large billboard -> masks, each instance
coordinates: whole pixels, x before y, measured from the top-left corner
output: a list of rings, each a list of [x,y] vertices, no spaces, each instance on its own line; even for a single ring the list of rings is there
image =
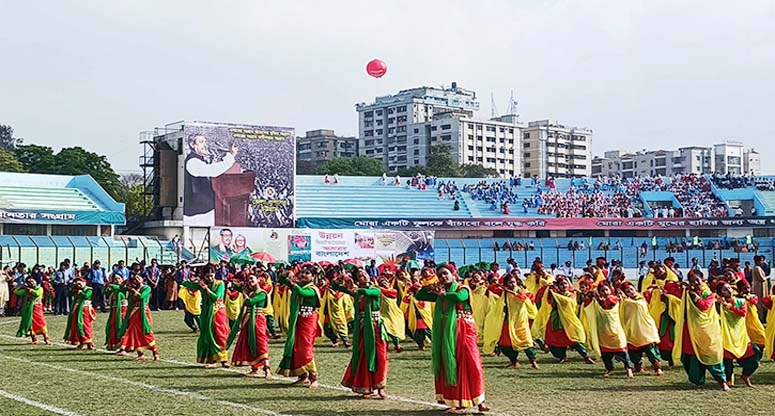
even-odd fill
[[[434,231],[354,230],[332,230],[233,228],[221,228],[215,227],[210,230],[210,261],[229,260],[239,255],[242,260],[252,257],[258,259],[263,258],[262,253],[267,253],[277,260],[294,261],[327,261],[335,263],[340,260],[355,259],[367,262],[373,259],[380,263],[391,258],[407,255],[420,260],[434,258]]]
[[[183,222],[184,226],[207,227],[293,227],[294,211],[295,134],[293,128],[216,123],[194,122],[185,124],[183,143],[185,159],[184,165]]]

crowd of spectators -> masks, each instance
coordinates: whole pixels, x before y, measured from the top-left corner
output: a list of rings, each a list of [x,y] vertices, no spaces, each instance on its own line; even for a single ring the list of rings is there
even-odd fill
[[[756,178],[752,175],[748,174],[742,175],[729,173],[725,174],[714,173],[711,177],[712,182],[719,188],[730,189],[746,188],[756,186]]]
[[[630,198],[622,192],[616,192],[611,195],[601,191],[579,192],[572,187],[568,192],[545,192],[541,195],[542,203],[538,208],[538,214],[553,215],[560,218],[573,218],[586,217],[609,218],[635,217],[637,213],[633,207]]]

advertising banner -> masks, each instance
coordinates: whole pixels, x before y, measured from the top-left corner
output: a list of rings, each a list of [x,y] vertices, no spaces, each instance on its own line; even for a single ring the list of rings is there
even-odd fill
[[[334,263],[348,259],[358,259],[366,263],[373,259],[380,263],[388,259],[406,255],[419,260],[434,259],[434,231],[404,231],[382,230],[378,231],[348,230],[330,230],[236,228],[214,227],[210,229],[210,261],[224,261],[245,262],[267,258],[264,254],[268,254],[276,260],[289,261],[326,261]]]
[[[184,167],[183,224],[187,226],[206,227],[238,227],[293,228],[294,213],[295,132],[293,128],[216,123],[192,122],[184,125],[183,142],[185,160]]]
[[[302,218],[297,220],[297,227],[322,228],[334,229],[338,228],[359,229],[411,229],[434,230],[442,229],[457,230],[667,230],[700,229],[751,228],[775,227],[775,217],[771,217],[699,218],[531,218],[442,219],[385,219],[331,218]]]

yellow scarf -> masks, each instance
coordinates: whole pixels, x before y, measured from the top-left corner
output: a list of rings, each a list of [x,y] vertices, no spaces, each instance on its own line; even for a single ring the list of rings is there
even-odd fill
[[[768,324],[765,333],[765,341],[764,360],[771,360],[775,351],[775,305],[768,312],[767,316],[767,320]],[[775,303],[775,295],[771,295],[770,297]]]
[[[548,296],[551,291],[559,317],[567,337],[574,342],[585,343],[586,337],[583,325],[576,315],[577,301],[576,303],[575,295],[567,296],[559,294],[547,289],[544,293],[540,309],[538,311],[531,330],[531,333],[534,338],[544,338],[546,327],[550,319],[552,307],[548,301]]]
[[[680,312],[676,318],[676,335],[673,350],[673,358],[677,363],[681,359],[683,338],[682,334],[684,322],[686,323],[692,344],[692,348],[699,362],[709,366],[721,363],[723,359],[723,344],[719,314],[713,306],[707,311],[700,310],[689,297],[688,292],[684,288],[681,300]]]
[[[274,297],[272,301],[272,306],[274,313],[274,319],[280,330],[284,333],[288,334],[288,329],[290,310],[290,301],[291,289],[287,287],[282,286],[283,291],[282,292],[275,290]]]
[[[542,278],[538,279],[537,275],[533,271],[524,282],[526,289],[534,296],[536,296],[540,288],[553,284],[554,278],[551,274],[547,274]]]
[[[431,302],[425,302],[425,307],[420,307],[418,302],[412,294],[407,294],[406,298],[409,302],[402,302],[401,309],[407,318],[407,323],[410,331],[413,333],[417,330],[417,314],[419,314],[421,318],[425,323],[429,329],[433,327],[433,312],[429,303]]]
[[[490,353],[494,351],[499,341],[501,334],[505,318],[503,311],[507,300],[508,320],[509,326],[508,330],[512,348],[522,350],[532,347],[533,343],[533,338],[531,337],[529,321],[529,311],[531,307],[535,310],[535,306],[529,298],[522,299],[518,296],[509,292],[505,292],[496,302],[487,315],[484,325],[484,342],[483,351]]]
[[[383,295],[382,294],[380,302],[380,311],[385,327],[387,333],[401,340],[405,340],[405,323],[402,311],[401,311],[396,302],[396,299],[390,298]]]
[[[660,338],[656,323],[649,311],[649,307],[644,298],[640,297],[636,299],[625,297],[620,304],[620,314],[622,325],[627,341],[636,348],[640,348],[651,344],[660,343]]]
[[[647,274],[642,283],[641,289],[642,293],[646,292],[646,291],[650,286],[655,285],[661,289],[667,281],[680,282],[677,276],[670,268],[666,268],[666,278],[662,280],[657,279],[652,270]]]
[[[183,301],[185,308],[190,314],[197,315],[201,315],[201,303],[202,297],[201,293],[198,289],[192,294],[189,290],[184,287],[181,287],[178,292],[178,297]]]
[[[236,320],[239,315],[244,299],[242,293],[239,293],[237,297],[233,299],[227,294],[225,297],[225,307],[227,316],[230,321]]]
[[[489,301],[487,297],[487,287],[481,285],[471,289],[471,300],[472,314],[477,327],[477,334],[483,334],[484,332],[485,321],[489,308]]]
[[[596,299],[584,309],[584,313],[587,317],[587,321],[589,326],[589,344],[598,357],[601,357],[601,348],[612,350],[626,349],[627,345],[627,339],[621,324],[618,308],[604,309]]]
[[[736,314],[723,306],[721,313],[721,330],[723,342],[723,348],[738,358],[742,357],[745,353],[750,342],[747,332],[745,318]],[[733,305],[737,307],[743,307],[746,301],[736,297],[733,301]]]
[[[746,299],[746,310],[745,323],[748,335],[752,343],[758,345],[766,345],[766,340],[765,329],[758,317],[758,307]]]

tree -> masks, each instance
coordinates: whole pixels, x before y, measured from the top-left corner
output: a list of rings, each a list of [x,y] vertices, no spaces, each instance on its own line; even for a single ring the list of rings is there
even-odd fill
[[[65,148],[55,155],[51,147],[34,145],[17,146],[15,153],[18,160],[27,172],[43,174],[78,175],[89,175],[96,181],[112,196],[118,200],[123,200],[120,194],[120,178],[115,172],[105,156],[101,156],[78,147]]]
[[[63,148],[56,156],[56,167],[54,173],[68,175],[89,175],[103,187],[110,195],[119,200],[123,199],[120,195],[120,178],[115,172],[105,156],[100,156],[95,153],[87,151],[80,147],[72,147],[70,148]]]
[[[322,164],[322,162],[309,161],[303,160],[296,160],[296,175],[313,175]]]
[[[0,149],[11,152],[15,150],[17,146],[21,145],[23,139],[19,138],[15,138],[13,135],[14,129],[9,125],[4,125],[0,124]]]
[[[143,187],[142,183],[134,183],[130,184],[125,189],[124,185],[126,185],[122,179],[122,186],[121,195],[126,206],[125,214],[128,220],[140,219],[149,217],[152,211],[153,202],[151,195],[145,195],[143,191]]]
[[[0,171],[9,172],[24,172],[24,167],[16,158],[15,154],[11,152],[4,150],[0,150]]]
[[[17,159],[23,166],[26,171],[32,173],[49,174],[53,174],[56,167],[56,157],[52,148],[45,146],[41,146],[32,144],[34,145],[28,145],[18,146],[15,150],[15,154]]]
[[[343,176],[380,176],[384,173],[384,168],[381,162],[367,157],[356,157],[354,158],[336,158],[329,161],[324,164],[317,169],[317,174],[337,174]]]
[[[472,178],[498,177],[499,175],[496,169],[490,168],[486,168],[481,165],[477,164],[465,164],[460,166],[461,177]]]
[[[443,144],[431,146],[427,166],[428,169],[426,174],[441,177],[460,177],[459,167],[458,165],[451,156],[449,146]]]

